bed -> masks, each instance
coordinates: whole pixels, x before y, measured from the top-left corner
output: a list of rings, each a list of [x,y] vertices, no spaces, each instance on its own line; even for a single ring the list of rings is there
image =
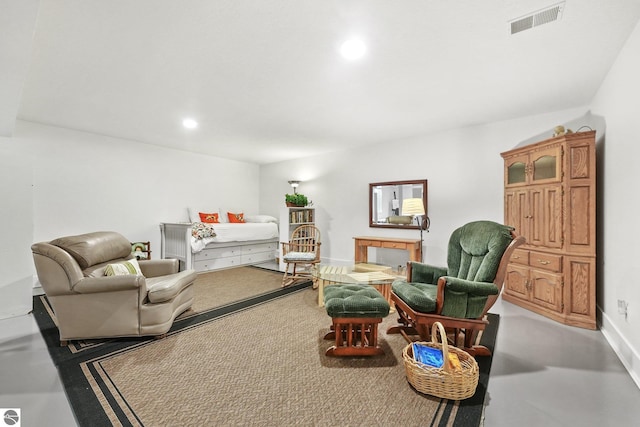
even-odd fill
[[[212,224],[197,221],[191,222],[161,223],[161,258],[174,258],[179,260],[182,268],[191,268],[199,272],[203,272],[240,266],[257,264],[275,260],[278,247],[279,234],[277,220],[272,217],[264,215],[246,216],[246,222],[242,223],[221,222]]]

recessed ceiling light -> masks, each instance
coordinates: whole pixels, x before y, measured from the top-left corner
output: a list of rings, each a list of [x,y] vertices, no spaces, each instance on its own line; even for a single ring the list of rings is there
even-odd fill
[[[340,50],[341,55],[346,59],[351,60],[356,60],[362,58],[366,52],[366,46],[362,40],[356,39],[351,39],[346,41],[341,45]]]
[[[194,129],[198,127],[198,122],[193,119],[189,118],[185,118],[182,123],[185,128],[190,129]]]

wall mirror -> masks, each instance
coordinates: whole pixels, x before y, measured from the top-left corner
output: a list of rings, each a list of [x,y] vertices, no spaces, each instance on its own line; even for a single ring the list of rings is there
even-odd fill
[[[397,181],[373,183],[369,184],[369,217],[370,227],[391,228],[411,228],[418,229],[419,225],[412,215],[402,214],[403,202],[407,199],[413,199],[417,198],[422,199],[425,212],[425,216],[428,215],[427,208],[427,180],[411,180],[407,181]]]

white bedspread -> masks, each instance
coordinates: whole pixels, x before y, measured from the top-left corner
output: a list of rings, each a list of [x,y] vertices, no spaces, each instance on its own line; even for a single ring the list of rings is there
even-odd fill
[[[191,239],[192,253],[200,252],[208,243],[222,243],[242,241],[264,240],[278,238],[278,225],[272,222],[266,223],[226,223],[212,224],[216,236],[197,239],[192,236]]]

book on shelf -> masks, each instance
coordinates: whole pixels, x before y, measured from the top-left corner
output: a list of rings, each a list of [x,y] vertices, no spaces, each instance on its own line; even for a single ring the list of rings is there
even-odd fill
[[[290,211],[290,223],[311,223],[314,221],[313,214],[313,210],[300,210],[296,211]]]

